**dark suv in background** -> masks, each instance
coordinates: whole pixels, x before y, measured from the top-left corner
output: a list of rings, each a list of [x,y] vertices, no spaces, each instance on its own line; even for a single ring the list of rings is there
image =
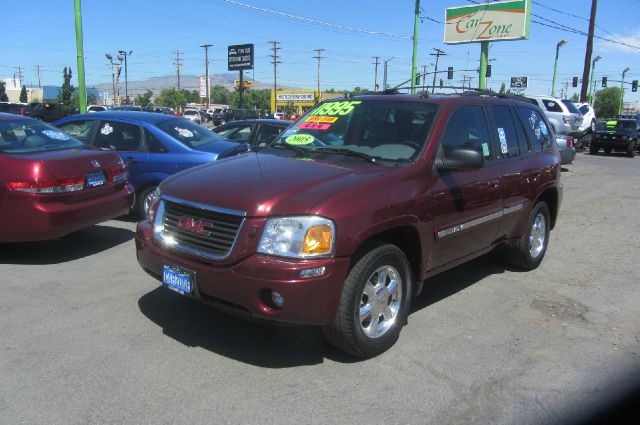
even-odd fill
[[[321,326],[327,339],[338,348],[358,357],[373,357],[393,346],[407,320],[412,297],[420,292],[425,279],[477,257],[499,246],[506,248],[506,262],[522,270],[532,270],[542,262],[561,202],[560,163],[554,133],[542,110],[531,103],[503,96],[473,94],[441,97],[397,95],[377,95],[328,100],[307,113],[268,147],[186,171],[165,180],[156,191],[148,220],[139,223],[136,234],[137,257],[141,267],[173,291],[244,317],[281,322]]]
[[[35,102],[29,104],[28,108],[25,109],[24,114],[26,116],[38,119],[45,122],[51,123],[57,120],[64,118],[66,115],[63,109],[63,105],[60,103],[47,102],[43,103]]]

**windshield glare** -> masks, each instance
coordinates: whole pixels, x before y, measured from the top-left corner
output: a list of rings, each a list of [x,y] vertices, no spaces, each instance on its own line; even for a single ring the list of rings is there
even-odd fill
[[[424,146],[438,108],[437,105],[417,102],[398,102],[363,100],[341,100],[325,102],[309,112],[295,125],[281,135],[274,143],[302,148],[312,153],[320,153],[324,150],[334,153],[340,150],[350,150],[384,160],[395,161],[410,161],[415,159]]]
[[[0,152],[9,154],[28,153],[32,153],[52,150],[85,147],[83,143],[73,138],[69,135],[59,130],[40,121],[22,120],[16,121],[4,121],[0,122]]]
[[[192,148],[196,148],[212,142],[226,140],[216,133],[189,120],[180,118],[179,118],[159,122],[155,125],[164,132],[185,145]]]

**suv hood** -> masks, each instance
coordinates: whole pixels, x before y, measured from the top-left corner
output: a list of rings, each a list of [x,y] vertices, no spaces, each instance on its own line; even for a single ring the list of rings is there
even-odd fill
[[[356,158],[345,158],[344,162],[332,163],[301,157],[283,157],[275,154],[250,152],[241,155],[190,169],[166,179],[160,186],[162,194],[193,202],[245,212],[249,216],[261,216],[307,214],[322,200],[343,189],[383,174],[392,172],[397,169],[369,163]]]

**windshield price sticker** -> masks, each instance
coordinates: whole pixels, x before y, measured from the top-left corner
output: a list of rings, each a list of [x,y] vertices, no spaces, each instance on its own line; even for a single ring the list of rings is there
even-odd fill
[[[325,123],[335,123],[338,119],[338,117],[320,116],[310,116],[305,120],[306,122]]]
[[[52,130],[43,130],[45,131],[41,132],[51,139],[56,140],[68,140],[71,138],[70,137],[63,133],[58,131]]]
[[[301,123],[299,126],[300,129],[315,130],[320,130],[324,131],[329,129],[331,126],[331,124],[327,124],[312,122],[304,122],[306,123]]]
[[[296,134],[286,138],[285,141],[287,144],[294,145],[305,145],[313,143],[315,140],[314,136],[306,134]]]
[[[329,102],[322,105],[312,113],[316,116],[336,116],[334,115],[342,116],[347,115],[353,111],[356,105],[360,104],[362,101],[341,101],[339,102]]]

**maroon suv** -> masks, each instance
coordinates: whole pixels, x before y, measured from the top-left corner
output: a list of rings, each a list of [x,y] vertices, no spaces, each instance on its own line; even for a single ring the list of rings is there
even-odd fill
[[[444,97],[392,95],[376,95],[326,101],[308,113],[267,148],[186,171],[165,180],[157,190],[151,217],[138,224],[136,239],[138,261],[144,269],[174,291],[240,315],[282,322],[322,326],[331,344],[361,358],[377,355],[393,345],[407,319],[411,298],[419,292],[425,279],[503,245],[507,248],[509,263],[528,271],[541,263],[561,203],[560,160],[552,130],[538,106],[509,97],[470,95]]]

